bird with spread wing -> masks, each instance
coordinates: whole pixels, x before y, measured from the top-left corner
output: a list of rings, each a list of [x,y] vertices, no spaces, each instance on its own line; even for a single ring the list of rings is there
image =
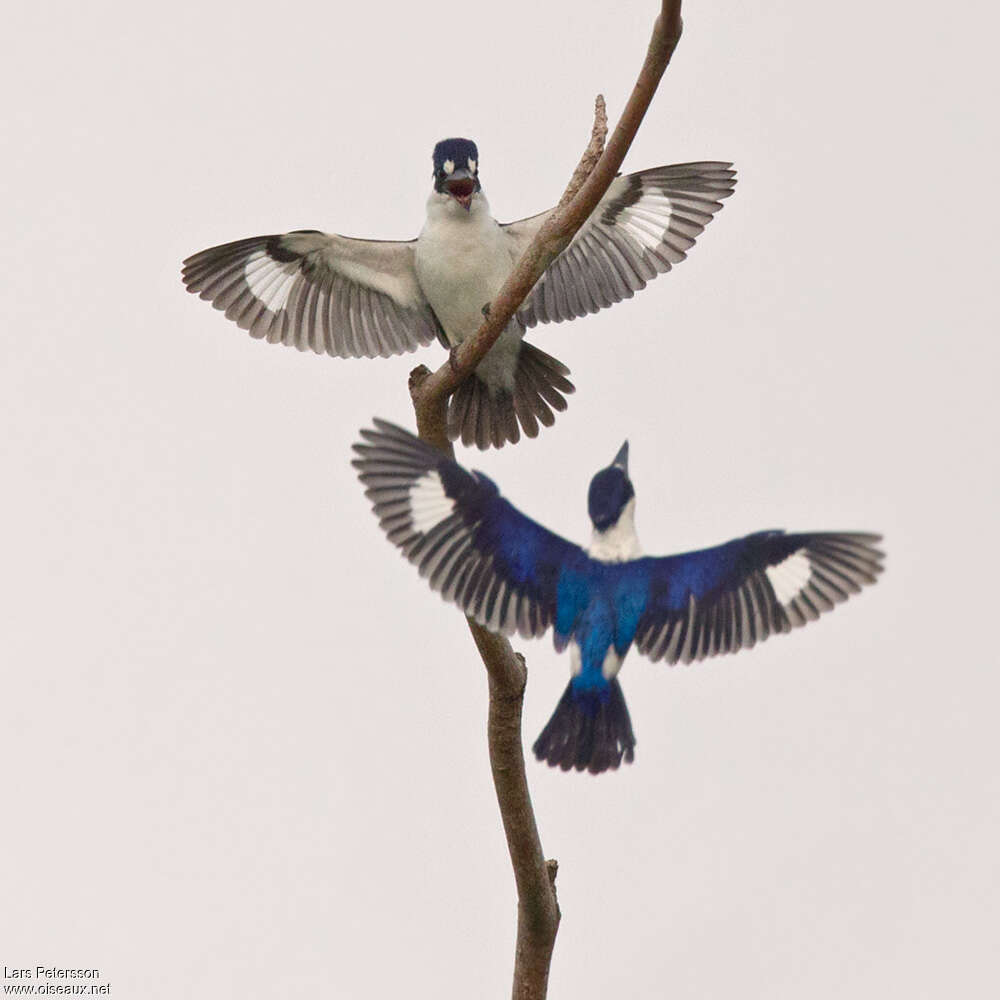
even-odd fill
[[[876,579],[883,567],[878,535],[858,532],[807,532],[761,531],[712,548],[662,557],[642,556],[634,528],[635,493],[628,471],[627,441],[609,466],[595,473],[588,492],[588,509],[594,530],[587,550],[565,540],[515,509],[482,472],[471,472],[401,428],[377,419],[373,428],[362,430],[354,463],[383,530],[434,589],[484,627],[498,633],[537,637],[552,629],[556,650],[570,649],[571,679],[554,713],[533,747],[536,756],[552,765],[599,773],[634,759],[635,736],[617,675],[631,646],[648,658],[674,664],[749,648],[768,637],[811,622]]]
[[[507,225],[494,221],[479,179],[479,153],[472,140],[457,138],[440,141],[433,151],[434,184],[427,201],[426,223],[417,239],[404,242],[364,240],[311,230],[243,239],[198,252],[183,261],[183,283],[255,338],[337,357],[385,357],[412,351],[437,339],[446,349],[455,347],[479,329],[485,311],[552,210]],[[484,450],[538,435],[539,425],[550,426],[574,389],[567,366],[523,340],[527,327],[583,317],[629,297],[682,260],[735,187],[735,174],[729,162],[696,162],[650,169],[617,177],[584,225],[539,281],[476,370],[450,398],[448,420],[449,436]]]

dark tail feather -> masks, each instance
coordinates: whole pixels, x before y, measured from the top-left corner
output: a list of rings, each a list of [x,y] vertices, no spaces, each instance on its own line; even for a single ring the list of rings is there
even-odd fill
[[[533,746],[536,758],[563,769],[587,770],[594,774],[618,768],[623,758],[628,764],[634,760],[635,739],[627,706],[617,678],[612,678],[606,690],[575,690],[571,680],[554,713]]]
[[[516,443],[520,438],[519,424],[527,437],[536,438],[540,424],[551,427],[555,418],[552,410],[563,411],[568,406],[564,395],[575,391],[573,384],[566,377],[570,372],[561,362],[529,344],[521,342],[513,392],[503,388],[492,388],[476,374],[467,378],[451,397],[448,415],[448,433],[452,440],[461,439],[466,446],[475,445],[483,451],[491,447],[500,448],[507,442]]]

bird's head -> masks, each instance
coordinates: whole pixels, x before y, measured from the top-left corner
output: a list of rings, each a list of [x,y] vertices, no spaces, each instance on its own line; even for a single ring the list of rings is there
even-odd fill
[[[588,508],[590,517],[597,532],[605,533],[617,525],[621,516],[635,496],[634,489],[628,474],[628,443],[626,440],[609,466],[597,472],[591,482],[588,495]]]
[[[436,143],[433,154],[434,182],[434,191],[445,199],[445,204],[450,199],[466,211],[470,210],[475,196],[481,189],[478,177],[478,151],[475,143],[465,138],[449,138]]]

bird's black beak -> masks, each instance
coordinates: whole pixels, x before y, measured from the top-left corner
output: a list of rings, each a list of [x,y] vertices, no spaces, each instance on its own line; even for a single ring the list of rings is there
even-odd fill
[[[469,171],[463,168],[458,168],[444,182],[444,187],[447,193],[459,203],[468,212],[471,207],[471,201],[476,189],[476,179]]]
[[[628,457],[629,445],[627,439],[621,447],[612,462],[612,466],[620,468],[628,475]]]

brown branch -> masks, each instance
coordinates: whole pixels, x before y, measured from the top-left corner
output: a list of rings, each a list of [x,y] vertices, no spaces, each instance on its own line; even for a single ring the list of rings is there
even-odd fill
[[[527,672],[523,656],[514,652],[506,638],[487,631],[469,620],[469,626],[488,673],[489,691],[488,740],[491,769],[517,888],[518,916],[512,997],[516,1000],[544,1000],[547,991],[548,973],[560,918],[554,883],[554,862],[545,861],[538,832],[528,787],[522,746],[521,715]]]
[[[607,124],[603,98],[597,97],[592,137],[556,210],[551,213],[499,292],[479,330],[459,346],[446,364],[433,373],[421,365],[410,374],[410,388],[420,437],[450,456],[454,453],[446,432],[447,398],[487,353],[545,270],[567,245],[595,208],[619,170],[681,35],[680,0],[662,0],[649,48],[632,93],[610,140],[605,144]],[[527,673],[524,661],[503,636],[490,633],[469,619],[469,626],[488,675],[489,689],[488,739],[492,773],[518,893],[518,923],[512,996],[514,1000],[545,1000],[550,962],[560,918],[555,889],[556,862],[544,859],[526,779],[521,733],[521,713]]]

